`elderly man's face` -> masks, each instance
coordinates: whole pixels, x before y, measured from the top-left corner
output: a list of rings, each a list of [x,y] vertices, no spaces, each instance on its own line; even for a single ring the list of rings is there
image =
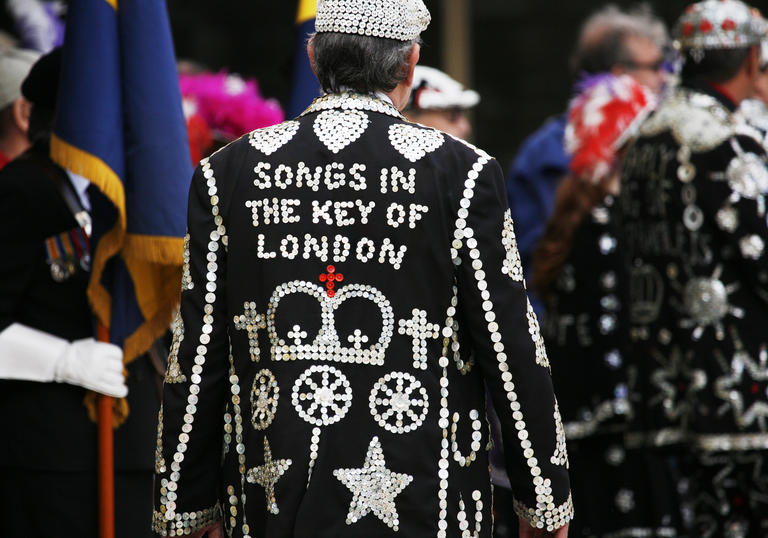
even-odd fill
[[[660,92],[666,79],[666,73],[664,69],[664,58],[661,50],[654,41],[640,36],[629,36],[626,41],[625,46],[631,58],[629,62],[616,68],[619,74],[625,73],[631,76],[638,82],[656,93]]]

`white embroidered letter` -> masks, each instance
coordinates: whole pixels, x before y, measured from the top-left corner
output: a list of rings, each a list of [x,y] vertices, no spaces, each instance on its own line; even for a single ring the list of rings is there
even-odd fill
[[[371,260],[375,257],[375,252],[376,248],[374,242],[367,238],[363,238],[358,242],[356,250],[358,260],[364,263],[366,263]],[[363,251],[367,249],[367,253]]]
[[[397,228],[405,222],[406,216],[406,212],[405,208],[401,205],[397,203],[392,203],[388,208],[386,213],[387,219],[387,224],[393,228]]]
[[[324,220],[327,225],[333,225],[334,221],[329,212],[332,205],[331,201],[325,201],[321,207],[320,202],[312,200],[313,211],[312,209],[313,217],[312,217],[314,225],[320,223],[321,219]]]
[[[292,235],[287,235],[281,242],[280,252],[283,258],[291,260],[295,259],[299,252],[299,242],[298,238]],[[292,246],[289,252],[287,247],[290,243]]]
[[[309,234],[305,234],[305,242],[303,255],[304,259],[310,259],[312,252],[319,259],[324,262],[326,262],[328,258],[328,241],[326,236],[322,236],[319,241]]]

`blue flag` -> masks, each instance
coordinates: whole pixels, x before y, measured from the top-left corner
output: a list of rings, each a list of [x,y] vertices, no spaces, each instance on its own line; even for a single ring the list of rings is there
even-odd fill
[[[146,351],[155,339],[168,329],[179,296],[186,220],[186,201],[192,172],[170,27],[164,1],[148,0],[77,0],[69,3],[57,116],[51,143],[51,157],[63,167],[90,180],[98,190],[90,189],[93,223],[92,250],[93,266],[88,292],[96,318],[109,329],[112,342],[124,348],[126,363]]]
[[[297,41],[294,64],[292,92],[287,110],[287,117],[292,118],[302,113],[320,94],[319,82],[312,71],[306,49],[308,35],[315,32],[316,0],[299,0],[297,20]]]

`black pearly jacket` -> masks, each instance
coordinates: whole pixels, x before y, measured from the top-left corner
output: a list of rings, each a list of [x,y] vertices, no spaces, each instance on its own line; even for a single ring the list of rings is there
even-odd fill
[[[489,436],[483,403],[486,385],[499,412],[517,513],[535,525],[554,530],[572,518],[564,434],[552,388],[548,362],[536,317],[528,303],[500,166],[485,153],[439,132],[406,122],[389,103],[367,96],[337,93],[317,100],[300,118],[249,134],[202,162],[193,179],[181,310],[166,379],[157,455],[155,531],[162,535],[184,535],[221,518],[235,536],[290,537],[460,536],[465,530],[483,537],[491,536],[491,492],[487,455]]]

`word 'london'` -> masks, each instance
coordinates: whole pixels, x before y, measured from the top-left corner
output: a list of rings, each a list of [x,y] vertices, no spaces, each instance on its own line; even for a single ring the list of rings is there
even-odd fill
[[[326,236],[317,237],[310,234],[300,235],[289,234],[279,239],[257,234],[257,256],[262,259],[284,258],[292,260],[300,256],[306,259],[314,257],[324,262],[342,263],[352,255],[358,260],[365,263],[375,260],[382,264],[389,263],[397,270],[401,267],[407,250],[405,245],[397,246],[387,237],[378,244],[367,237],[354,242],[345,236],[337,234],[331,240]],[[344,163],[332,163],[312,169],[300,162],[295,168],[282,164],[277,166],[271,174],[272,164],[260,162],[254,169],[257,176],[253,184],[259,189],[272,189],[307,188],[317,192],[322,186],[329,191],[346,188],[356,191],[365,191],[368,187],[368,181],[362,174],[368,168],[363,164],[355,164],[346,171]],[[358,224],[367,224],[376,207],[375,201],[365,202],[358,199],[353,201],[311,200],[311,222],[341,228]],[[280,224],[295,224],[302,221],[302,201],[297,199],[264,198],[247,201],[244,205],[251,211],[253,227],[258,228]],[[415,229],[417,224],[430,209],[418,203],[402,204],[392,201],[384,212],[387,226],[396,229],[401,227]],[[416,173],[411,167],[406,173],[395,167],[381,169],[379,185],[382,194],[402,192],[415,195]]]

